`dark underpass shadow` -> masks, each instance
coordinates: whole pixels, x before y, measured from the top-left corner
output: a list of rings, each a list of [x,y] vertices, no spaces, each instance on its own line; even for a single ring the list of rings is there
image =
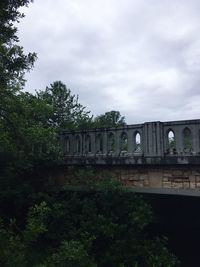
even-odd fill
[[[155,216],[156,222],[151,225],[151,230],[154,234],[167,236],[170,251],[174,253],[178,257],[181,262],[181,267],[200,267],[200,197],[182,196],[167,195],[153,194],[143,194],[144,198],[148,200],[152,205]]]

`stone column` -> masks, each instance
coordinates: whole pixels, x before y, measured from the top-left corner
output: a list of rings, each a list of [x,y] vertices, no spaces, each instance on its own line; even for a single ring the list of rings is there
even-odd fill
[[[82,132],[81,135],[82,142],[81,143],[81,150],[83,156],[86,152],[86,136],[85,132]]]
[[[103,145],[103,149],[102,153],[105,155],[107,155],[108,151],[107,144],[107,138],[108,132],[107,131],[103,131],[102,133]]]
[[[94,132],[89,132],[89,134],[91,138],[91,154],[95,155],[96,153],[96,133]]]
[[[199,132],[200,134],[198,125],[195,125],[192,129],[192,145],[194,154],[198,154],[200,151],[200,144],[199,140],[200,138]]]
[[[133,153],[134,146],[133,141],[134,143],[133,137],[134,139],[133,134],[133,130],[131,129],[127,129],[128,141],[128,151],[127,152],[131,154]]]
[[[75,137],[73,132],[71,135],[70,133],[70,155],[74,155],[75,151]]]
[[[183,131],[182,127],[177,127],[179,126],[175,127],[175,138],[177,153],[180,154],[183,152],[183,135],[182,131]]]
[[[118,156],[120,152],[120,136],[122,132],[121,130],[115,130],[114,134],[115,132],[115,154]]]
[[[158,156],[160,157],[164,155],[164,143],[163,124],[160,122],[150,122],[144,124],[144,152],[145,156],[150,157]]]

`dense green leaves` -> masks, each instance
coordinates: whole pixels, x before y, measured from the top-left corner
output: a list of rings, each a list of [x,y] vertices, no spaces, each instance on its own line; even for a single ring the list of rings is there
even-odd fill
[[[23,157],[26,153],[24,148],[27,144],[26,140],[24,140],[25,135],[24,131],[26,123],[26,118],[24,117],[25,111],[24,105],[21,104],[21,96],[20,91],[23,87],[24,83],[24,73],[32,68],[34,61],[36,57],[35,53],[24,54],[23,47],[17,45],[18,41],[16,24],[23,15],[19,10],[19,8],[27,5],[32,1],[26,0],[27,1],[18,0],[14,1],[8,0],[2,0],[0,3],[0,100],[0,145],[0,163],[1,171],[0,176],[6,178],[10,175],[14,174],[18,168],[21,169],[28,166],[27,157]]]
[[[28,53],[26,56],[23,51],[23,47],[16,44],[19,40],[16,34],[17,32],[16,22],[20,22],[18,20],[24,16],[19,10],[20,7],[26,6],[33,1],[27,0],[18,0],[14,1],[10,0],[1,0],[0,5],[0,67],[0,97],[1,99],[7,96],[7,89],[8,91],[8,95],[10,90],[14,91],[18,91],[24,83],[24,73],[32,68],[34,62],[36,57],[36,53]]]
[[[65,84],[60,81],[56,81],[48,87],[47,86],[45,91],[41,91],[37,93],[38,98],[43,100],[51,109],[51,113],[50,113],[47,121],[49,125],[55,128],[60,129],[68,129],[66,130],[81,128],[87,128],[90,124],[92,119],[88,111],[85,111],[85,107],[82,106],[79,102],[78,96],[72,94],[70,89],[67,88]]]
[[[105,127],[115,127],[124,126],[126,124],[125,121],[125,117],[121,115],[119,111],[111,111],[109,112],[105,112],[107,113],[98,116],[94,118],[94,127],[100,128]]]
[[[131,193],[115,189],[110,191],[98,191],[82,192],[64,191],[57,194],[46,196],[46,202],[35,205],[29,210],[26,225],[18,232],[15,221],[7,230],[1,225],[2,238],[7,240],[0,254],[0,261],[7,266],[11,266],[9,262],[12,257],[13,252],[15,256],[18,252],[23,256],[24,266],[71,266],[86,267],[91,266],[108,267],[147,267],[152,266],[161,267],[172,267],[177,263],[176,258],[168,252],[164,239],[158,239],[150,237],[146,228],[152,220],[152,212],[150,206],[140,198]],[[23,258],[16,258],[17,267]]]

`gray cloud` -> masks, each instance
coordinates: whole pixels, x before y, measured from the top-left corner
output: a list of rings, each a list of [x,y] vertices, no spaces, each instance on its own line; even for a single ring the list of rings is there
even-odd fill
[[[173,0],[164,1],[151,0],[147,1],[141,0],[73,0],[59,1],[48,0],[42,1],[36,0],[25,12],[26,16],[19,25],[20,40],[26,51],[36,51],[39,55],[33,71],[26,76],[27,82],[26,89],[33,92],[37,89],[43,89],[55,80],[61,80],[70,88],[74,94],[79,94],[80,100],[95,115],[114,109],[119,110],[126,116],[128,123],[135,123],[156,120],[170,120],[200,118],[199,104],[200,94],[199,88],[200,80],[200,2],[196,0],[187,1]]]

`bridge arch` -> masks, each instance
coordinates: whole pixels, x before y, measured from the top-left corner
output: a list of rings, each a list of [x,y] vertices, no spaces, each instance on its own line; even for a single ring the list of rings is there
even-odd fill
[[[75,147],[76,151],[74,151],[78,154],[82,153],[81,152],[81,139],[79,135],[76,135],[75,142]]]
[[[169,128],[166,133],[167,139],[167,154],[176,154],[176,140],[175,131],[171,128]]]
[[[133,135],[133,148],[134,152],[139,153],[137,152],[142,152],[142,142],[141,135],[140,131],[136,130]]]
[[[91,153],[92,152],[92,148],[91,137],[88,133],[85,140],[85,152],[87,153]]]
[[[191,152],[193,147],[192,144],[192,132],[189,127],[185,127],[183,130],[182,134],[183,136],[183,148],[184,152]]]
[[[107,137],[107,150],[108,154],[113,153],[115,150],[115,134],[112,132],[110,132]]]
[[[128,150],[128,135],[125,131],[121,133],[120,138],[120,152],[127,152]]]
[[[105,128],[71,131],[67,131],[63,130],[60,135],[60,141],[62,142],[63,152],[66,157],[67,164],[82,164],[87,157],[86,164],[109,164],[113,165],[122,164],[167,164],[196,164],[200,162],[200,120],[189,120],[185,121],[159,122],[149,122],[142,124],[129,125],[113,128]],[[95,153],[103,153],[104,157],[95,157]],[[120,157],[124,157],[121,162]],[[77,157],[73,157],[73,155],[77,155]],[[82,154],[84,158],[80,158]],[[109,155],[113,155],[113,157],[109,157]],[[168,156],[173,155],[173,157]]]
[[[96,137],[96,153],[103,153],[103,136],[100,132]]]

